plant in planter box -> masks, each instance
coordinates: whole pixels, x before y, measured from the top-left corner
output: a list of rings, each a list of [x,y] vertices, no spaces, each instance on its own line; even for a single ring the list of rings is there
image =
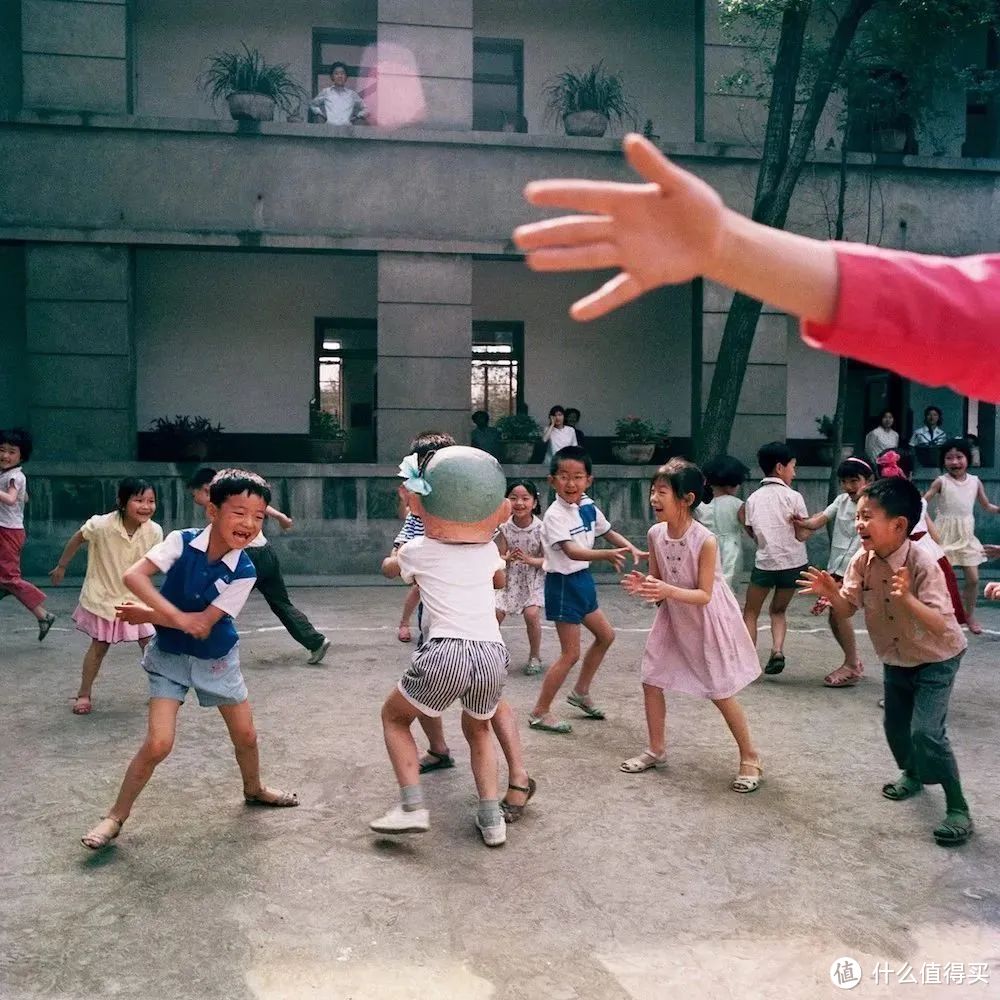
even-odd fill
[[[329,463],[341,458],[344,451],[346,432],[337,416],[321,408],[314,399],[310,404],[310,446],[312,461],[320,463]]]
[[[212,444],[218,440],[224,429],[221,424],[213,424],[207,418],[199,416],[177,415],[171,418],[166,416],[157,418],[150,422],[151,447],[158,456],[167,461],[204,461],[209,455]]]
[[[669,433],[669,425],[659,429],[649,421],[637,416],[630,415],[617,419],[614,438],[611,447],[613,456],[617,462],[628,464],[646,464],[650,462],[658,442],[667,437]]]
[[[306,93],[289,73],[287,64],[268,65],[257,49],[251,49],[241,42],[242,52],[218,52],[208,58],[208,67],[199,79],[200,86],[209,96],[214,106],[221,98],[227,101],[232,118],[239,120],[272,121],[276,107],[284,111],[288,119],[297,119]]]
[[[500,433],[503,440],[506,459],[509,463],[520,464],[529,463],[537,443],[541,438],[541,429],[534,419],[525,413],[505,416],[498,419],[495,427]]]
[[[634,126],[636,121],[633,103],[625,92],[621,75],[607,72],[602,61],[585,70],[571,69],[550,77],[542,91],[546,104],[546,115],[549,121],[562,121],[567,135],[603,136],[612,119],[621,124],[627,121]]]
[[[815,418],[818,432],[826,439],[826,443],[819,447],[819,459],[823,465],[833,466],[835,461],[834,446],[836,431],[833,419],[827,415]],[[854,447],[852,443],[842,442],[839,462],[852,456],[854,452]]]

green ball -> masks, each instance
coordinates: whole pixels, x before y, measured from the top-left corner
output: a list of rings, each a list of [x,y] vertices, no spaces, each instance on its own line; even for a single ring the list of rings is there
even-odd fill
[[[494,513],[504,500],[506,493],[506,481],[502,468],[493,456],[479,449],[463,446],[449,446],[436,452],[428,463],[423,475],[431,487],[431,492],[421,498],[424,507],[428,513],[444,520],[458,523],[471,524],[484,520]]]

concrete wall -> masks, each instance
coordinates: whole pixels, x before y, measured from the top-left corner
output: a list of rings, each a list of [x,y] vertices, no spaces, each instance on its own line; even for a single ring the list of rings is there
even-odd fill
[[[221,423],[227,431],[251,433],[308,433],[308,405],[314,386],[314,319],[320,317],[374,318],[376,309],[376,268],[374,258],[307,254],[267,254],[158,250],[136,251],[136,290],[137,426],[144,430],[155,416],[181,414],[200,415]]]
[[[0,3],[0,110],[15,112],[21,108],[22,87],[21,21],[19,3],[9,2]]]
[[[22,246],[0,245],[0,344],[3,348],[0,363],[0,428],[24,424],[27,420],[27,371],[24,306],[25,290],[24,255]]]

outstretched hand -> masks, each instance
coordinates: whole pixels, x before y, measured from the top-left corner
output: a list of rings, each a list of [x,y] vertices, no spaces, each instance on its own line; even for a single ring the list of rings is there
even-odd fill
[[[514,242],[527,253],[527,265],[537,271],[568,271],[619,268],[619,273],[599,289],[573,304],[571,314],[576,320],[590,320],[606,314],[660,285],[684,283],[709,271],[721,248],[725,208],[720,197],[708,184],[670,162],[651,142],[636,134],[628,134],[622,144],[627,161],[648,182],[632,184],[583,180],[545,180],[528,183],[524,197],[534,205],[564,208],[594,214],[565,216],[517,227],[513,235]]]
[[[796,582],[801,589],[797,592],[801,595],[814,595],[831,599],[837,596],[840,591],[840,586],[829,572],[812,567],[808,567]]]

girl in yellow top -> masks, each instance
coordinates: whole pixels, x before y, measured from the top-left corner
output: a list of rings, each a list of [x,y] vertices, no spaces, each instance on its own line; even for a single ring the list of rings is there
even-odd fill
[[[83,660],[81,684],[72,709],[74,714],[85,715],[92,711],[92,687],[110,644],[136,641],[143,650],[155,631],[151,625],[130,625],[116,618],[115,606],[135,599],[123,582],[124,573],[164,538],[161,527],[151,520],[156,508],[155,488],[145,479],[128,477],[118,484],[116,509],[110,513],[93,515],[69,540],[56,566],[49,574],[54,585],[60,583],[71,560],[82,545],[89,544],[87,567],[78,605],[72,617],[77,628],[91,638],[91,644]]]

